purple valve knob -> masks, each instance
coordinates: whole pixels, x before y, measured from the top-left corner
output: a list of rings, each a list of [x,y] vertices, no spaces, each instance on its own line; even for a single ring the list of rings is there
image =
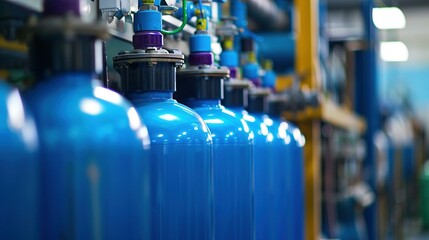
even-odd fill
[[[190,65],[196,66],[201,65],[212,65],[214,61],[214,58],[212,53],[210,52],[194,52],[189,55],[189,61]]]
[[[133,36],[133,45],[135,49],[146,49],[150,47],[154,47],[158,49],[160,49],[163,45],[163,36],[160,32],[156,31],[142,31],[135,33]]]

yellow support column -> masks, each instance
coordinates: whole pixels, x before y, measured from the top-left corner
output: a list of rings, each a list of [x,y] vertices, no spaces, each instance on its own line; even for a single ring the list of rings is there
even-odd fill
[[[294,0],[296,13],[296,52],[296,72],[302,80],[302,87],[313,90],[318,90],[317,82],[319,67],[318,48],[317,44],[319,35],[318,30],[319,26],[318,19],[318,0]],[[306,239],[311,240],[319,239],[321,214],[321,188],[320,147],[321,143],[320,124],[320,120],[308,120],[297,123],[306,138],[306,143],[304,151],[305,156],[305,185],[306,191],[305,202],[305,209]]]

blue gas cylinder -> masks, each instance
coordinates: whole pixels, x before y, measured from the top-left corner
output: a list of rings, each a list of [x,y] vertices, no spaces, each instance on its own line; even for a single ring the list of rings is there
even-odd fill
[[[33,118],[29,114],[22,101],[20,93],[15,89],[0,80],[0,188],[0,239],[37,239],[38,231],[38,186],[38,144],[37,133]]]
[[[151,5],[136,12],[134,20],[133,52],[122,52],[114,58],[114,66],[121,76],[122,92],[132,101],[140,115],[147,125],[152,145],[152,150],[150,170],[152,183],[150,187],[150,221],[145,231],[144,239],[193,239],[198,240],[211,239],[213,235],[213,225],[212,221],[213,207],[212,139],[207,126],[196,112],[174,100],[172,96],[176,88],[176,68],[184,64],[184,57],[181,52],[163,49],[163,36],[161,32],[162,21],[160,12],[151,10]]]
[[[217,68],[213,66],[202,69],[197,67],[189,67],[178,72],[178,88],[177,95],[178,99],[184,102],[198,113],[209,127],[213,140],[213,162],[214,184],[214,239],[254,239],[253,216],[253,161],[252,152],[253,138],[245,121],[239,118],[232,112],[221,105],[220,101],[222,97],[223,87],[223,80],[229,75],[229,70],[225,68]]]
[[[293,193],[292,206],[290,217],[292,224],[292,230],[294,239],[305,239],[305,205],[304,207],[305,200],[305,193],[304,160],[304,155],[303,148],[305,144],[305,138],[297,126],[290,122],[286,122],[288,125],[287,131],[291,138],[291,149],[292,159],[291,166],[292,172],[291,176],[293,180],[289,181]]]
[[[271,193],[271,197],[268,207],[270,214],[269,225],[270,229],[269,234],[269,239],[294,239],[290,230],[293,223],[287,220],[290,214],[293,194],[288,187],[288,175],[292,172],[288,169],[291,158],[291,153],[290,136],[286,133],[287,126],[285,123],[278,120],[271,119],[268,115],[263,115],[261,119],[267,127],[270,134],[269,137],[272,143],[268,160],[270,164],[269,167],[269,174],[268,179],[270,184],[269,187]],[[260,112],[260,109],[266,109],[266,99],[261,97],[257,92],[251,91],[249,95],[249,106],[246,108],[252,113],[258,111]],[[265,239],[262,235],[259,239]]]
[[[211,155],[211,139],[207,127],[199,116],[193,111],[174,100],[171,92],[154,92],[139,94],[126,94],[135,106],[139,114],[148,126],[152,147],[151,171],[152,177],[151,194],[151,230],[151,239],[211,239],[212,232],[211,228],[212,208],[211,170],[212,166]]]
[[[249,113],[244,109],[245,103],[241,101],[242,97],[238,98],[230,95],[243,96],[247,98],[248,85],[244,85],[245,80],[231,80],[226,83],[227,87],[225,94],[225,102],[236,115],[244,119],[248,125],[254,136],[254,149],[253,147],[255,184],[254,205],[255,216],[254,220],[255,228],[255,239],[277,239],[273,231],[273,218],[282,212],[274,212],[272,206],[274,199],[282,189],[274,189],[272,175],[274,159],[279,159],[278,156],[274,156],[274,137],[264,122],[264,118],[266,109],[266,100],[270,92],[266,89],[254,88],[250,90],[250,95],[258,95],[258,101],[248,101],[248,107]]]
[[[150,171],[152,181],[150,193],[151,198],[150,203],[151,210],[150,223],[146,233],[147,239],[193,239],[197,240],[212,239],[213,230],[212,217],[213,210],[212,167],[212,139],[207,126],[196,112],[173,99],[172,95],[175,90],[176,76],[176,67],[183,64],[184,58],[181,53],[161,49],[126,53],[122,54],[114,58],[115,67],[121,75],[122,90],[135,106],[137,111],[148,127],[152,150]],[[152,58],[158,64],[151,64]]]
[[[273,205],[274,211],[283,212],[274,217],[274,233],[277,239],[304,239],[304,175],[303,148],[305,140],[298,128],[289,122],[282,120],[279,116],[283,108],[283,100],[274,96],[270,98],[269,107],[269,116],[264,117],[264,122],[268,127],[269,131],[274,135],[278,144],[275,144],[274,156],[276,156],[273,169],[274,189],[284,189],[277,199],[274,201]],[[278,158],[278,156],[283,156],[283,158]]]
[[[120,95],[102,87],[98,80],[93,80],[93,75],[97,70],[97,63],[102,61],[94,54],[102,42],[96,37],[108,34],[106,28],[79,21],[79,18],[71,15],[67,19],[55,14],[41,20],[34,29],[34,37],[31,43],[31,55],[34,71],[37,77],[37,84],[26,93],[25,97],[34,114],[40,137],[41,157],[41,221],[41,239],[60,239],[64,238],[83,239],[139,239],[142,234],[142,229],[148,209],[144,209],[148,197],[145,191],[150,180],[147,176],[149,160],[149,141],[146,127],[142,124],[135,109]],[[66,33],[62,28],[63,24],[69,26]],[[53,2],[46,1],[47,6]],[[74,24],[68,25],[71,20]]]

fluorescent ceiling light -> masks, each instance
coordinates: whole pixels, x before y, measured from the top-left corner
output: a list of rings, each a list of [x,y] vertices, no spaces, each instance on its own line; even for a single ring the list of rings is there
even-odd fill
[[[393,41],[391,42],[381,42],[380,48],[380,52],[381,58],[383,61],[390,62],[403,62],[408,60],[409,54],[407,46],[402,42],[398,41]]]
[[[403,13],[399,8],[395,7],[388,7],[384,8],[373,8],[372,12],[372,16],[374,24],[378,29],[401,29],[405,28],[406,24],[406,20],[404,15]]]

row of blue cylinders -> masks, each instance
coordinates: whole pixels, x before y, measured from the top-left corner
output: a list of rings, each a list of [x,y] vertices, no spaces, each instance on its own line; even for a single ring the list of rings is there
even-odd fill
[[[118,94],[102,87],[90,74],[68,73],[38,82],[36,86],[20,95],[18,91],[0,82],[0,239],[277,239],[304,239],[304,234],[303,137],[298,128],[276,116],[268,116],[263,113],[248,113],[242,108],[225,109],[218,100],[195,100],[186,102],[189,108],[172,99],[172,92],[155,92],[130,94],[126,96],[130,103]]]

